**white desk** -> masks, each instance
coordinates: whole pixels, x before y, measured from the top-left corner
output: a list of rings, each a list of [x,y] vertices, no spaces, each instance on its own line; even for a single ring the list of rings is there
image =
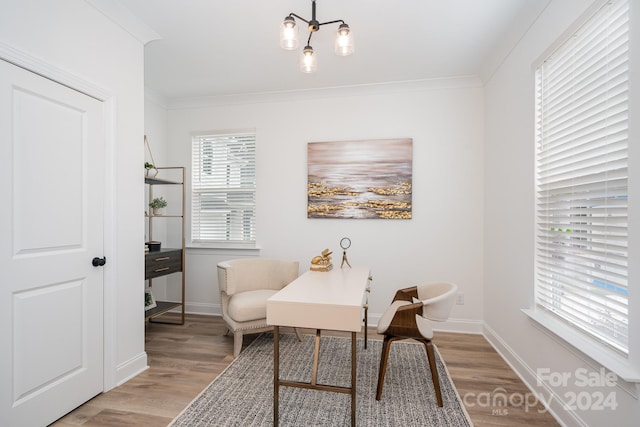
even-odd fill
[[[274,326],[274,426],[278,426],[279,386],[285,386],[316,389],[351,394],[351,424],[355,427],[356,381],[356,333],[362,329],[362,313],[364,296],[370,277],[369,267],[358,267],[332,270],[328,272],[307,271],[272,297],[267,302],[267,323]],[[312,377],[309,383],[279,380],[279,326],[284,326],[316,329],[316,333]],[[352,366],[351,387],[344,387],[316,384],[320,340],[321,329],[351,332],[352,342]]]

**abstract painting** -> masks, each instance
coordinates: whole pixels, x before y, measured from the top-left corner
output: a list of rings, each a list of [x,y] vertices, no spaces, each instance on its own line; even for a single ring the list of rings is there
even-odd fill
[[[308,218],[359,218],[410,219],[412,215],[412,138],[390,139],[353,141],[315,142],[308,143]]]

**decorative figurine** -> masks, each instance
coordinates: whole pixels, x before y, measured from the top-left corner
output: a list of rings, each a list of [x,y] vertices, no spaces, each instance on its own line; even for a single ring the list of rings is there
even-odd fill
[[[328,249],[322,251],[321,256],[317,256],[312,259],[311,264],[310,271],[318,271],[325,272],[330,271],[333,267],[331,261],[331,256],[332,252]]]
[[[350,267],[348,268],[352,268],[347,258],[346,250],[350,247],[351,243],[351,240],[347,237],[345,237],[341,239],[340,244],[343,250],[343,255],[341,265],[341,269],[345,263]]]

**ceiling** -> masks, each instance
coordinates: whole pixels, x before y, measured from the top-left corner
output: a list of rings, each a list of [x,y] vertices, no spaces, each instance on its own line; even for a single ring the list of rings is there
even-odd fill
[[[311,43],[318,58],[318,68],[315,74],[303,74],[298,69],[299,56],[306,37],[303,24],[300,29],[301,47],[295,51],[284,51],[279,46],[279,27],[285,16],[292,12],[311,20],[311,0],[119,0],[122,5],[161,37],[145,45],[145,86],[167,99],[287,91],[464,76],[477,76],[486,81],[550,0],[317,0],[317,19],[321,22],[342,19],[351,27],[355,37],[355,53],[347,57],[337,57],[333,52],[333,37],[338,25],[326,25],[313,35]]]

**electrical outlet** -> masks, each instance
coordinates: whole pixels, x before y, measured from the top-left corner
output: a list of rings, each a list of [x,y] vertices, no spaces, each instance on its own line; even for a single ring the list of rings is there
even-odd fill
[[[456,297],[456,304],[459,305],[464,305],[464,294],[462,293],[458,293]]]

